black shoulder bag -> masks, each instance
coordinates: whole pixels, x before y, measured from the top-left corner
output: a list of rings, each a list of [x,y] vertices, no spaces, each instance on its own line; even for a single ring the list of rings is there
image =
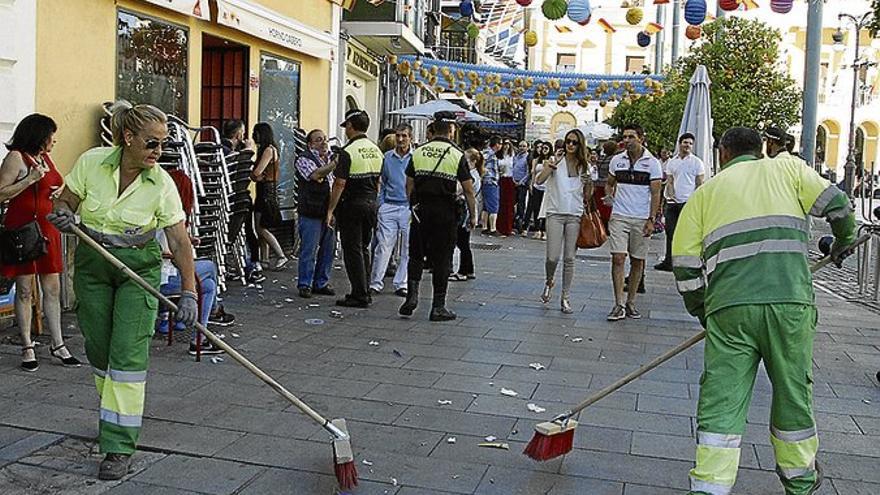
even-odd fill
[[[34,219],[26,224],[16,229],[4,229],[0,234],[0,260],[7,265],[21,264],[32,262],[48,253],[48,241],[44,236],[37,220],[37,182],[33,186],[34,192]]]

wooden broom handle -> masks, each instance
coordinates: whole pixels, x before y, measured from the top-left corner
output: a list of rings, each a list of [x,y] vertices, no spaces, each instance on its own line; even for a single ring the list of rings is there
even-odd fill
[[[334,435],[338,437],[338,430],[331,423],[274,379],[255,365],[199,322],[195,322],[195,327],[215,346],[223,350],[232,358],[259,378],[300,410]],[[177,311],[177,306],[165,296],[98,243],[76,226],[71,226],[72,232],[83,241],[104,257],[108,262],[112,264],[145,290],[158,299],[166,306],[173,311]]]
[[[567,413],[561,416],[565,418],[570,417],[621,388],[693,346],[705,338],[706,331],[702,330],[681,343],[632,372],[605,387],[575,406]],[[830,256],[826,256],[809,267],[812,274],[832,263]],[[870,238],[870,234],[864,234],[855,241],[852,246],[853,249],[864,243]]]

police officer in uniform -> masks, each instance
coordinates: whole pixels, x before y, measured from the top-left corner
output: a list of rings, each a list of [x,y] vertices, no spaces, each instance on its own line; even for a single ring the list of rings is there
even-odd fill
[[[363,110],[348,111],[342,124],[348,143],[339,153],[326,221],[328,226],[332,225],[335,212],[347,275],[351,286],[351,292],[335,303],[340,306],[364,308],[370,304],[368,284],[371,271],[370,252],[371,239],[377,223],[377,207],[376,202],[383,155],[379,147],[366,136],[370,123],[369,115]]]
[[[418,305],[419,286],[425,257],[432,268],[433,286],[433,302],[430,321],[447,321],[456,319],[456,315],[445,307],[446,293],[458,222],[456,203],[457,181],[462,184],[470,214],[469,228],[474,228],[476,216],[473,182],[464,154],[450,139],[454,136],[456,117],[453,112],[436,112],[433,123],[434,137],[414,151],[406,170],[407,180],[407,192],[412,210],[410,234],[408,271],[409,275],[407,299],[399,309],[400,315],[411,316]]]

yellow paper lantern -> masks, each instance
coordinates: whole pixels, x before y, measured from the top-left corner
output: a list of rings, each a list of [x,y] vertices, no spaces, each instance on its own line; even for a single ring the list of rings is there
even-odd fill
[[[524,80],[523,85],[526,89],[530,89],[533,85],[533,79],[532,77],[528,77]]]
[[[585,99],[579,99],[577,102],[580,107],[585,108],[588,106],[588,101]]]
[[[429,72],[433,75],[437,75],[439,71],[437,66],[431,66]]]
[[[408,75],[410,72],[410,65],[408,61],[404,61],[399,64],[398,64],[397,68],[399,73],[404,76]]]
[[[631,25],[638,25],[642,21],[644,17],[644,13],[642,9],[637,7],[632,7],[627,11],[626,16],[626,21]]]
[[[588,90],[588,84],[586,80],[579,80],[576,87],[577,91],[583,92]]]
[[[528,30],[524,36],[524,42],[527,47],[533,47],[537,45],[538,41],[538,36],[536,32],[532,30]]]

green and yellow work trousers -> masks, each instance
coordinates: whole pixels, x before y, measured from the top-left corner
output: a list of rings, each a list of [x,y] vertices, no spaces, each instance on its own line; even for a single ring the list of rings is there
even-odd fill
[[[135,450],[141,428],[145,394],[145,384],[151,339],[157,314],[158,301],[85,243],[79,243],[75,255],[74,289],[78,299],[77,317],[84,337],[87,357],[93,368],[95,382],[100,399],[99,444],[102,453],[132,454]],[[150,241],[144,248],[108,248],[110,252],[154,287],[158,287],[160,281],[161,251],[156,241]]]
[[[812,352],[817,313],[814,306],[802,304],[760,304],[732,306],[708,315],[704,365],[699,397],[696,466],[690,473],[691,494],[725,495],[730,493],[735,482],[740,458],[740,448],[759,362],[763,361],[773,387],[770,426],[770,440],[774,450],[778,474],[787,495],[804,495],[809,493],[816,480],[815,458],[818,448],[818,438],[812,410]]]

